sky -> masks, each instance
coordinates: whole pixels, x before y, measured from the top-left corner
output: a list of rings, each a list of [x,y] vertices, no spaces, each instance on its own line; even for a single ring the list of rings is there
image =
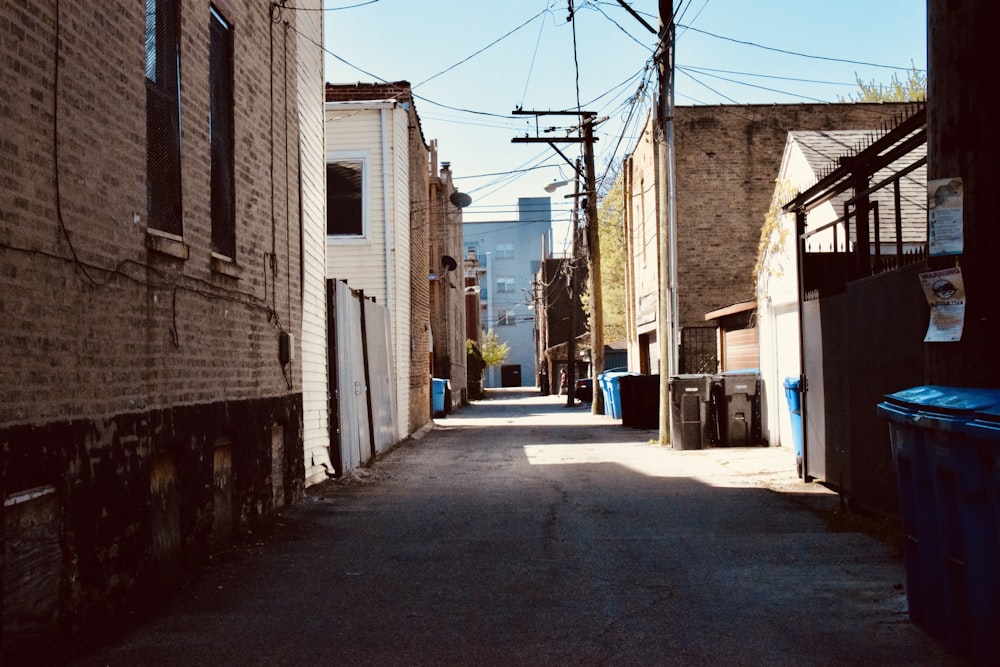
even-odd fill
[[[633,148],[653,102],[658,79],[652,60],[657,37],[615,0],[574,0],[574,19],[569,21],[569,0],[324,0],[325,80],[334,83],[409,81],[426,141],[437,140],[439,162],[450,162],[456,187],[473,199],[463,213],[465,222],[515,220],[517,198],[552,196],[554,221],[560,229],[571,215],[570,185],[547,194],[544,185],[571,178],[573,168],[549,144],[511,143],[514,136],[564,137],[577,120],[572,116],[515,116],[511,111],[593,111],[602,121],[596,129],[595,170],[599,188],[609,185],[624,158]],[[894,75],[905,82],[909,69],[926,70],[926,0],[673,0],[677,25],[675,105],[785,104],[841,101],[858,94],[857,79],[888,85]],[[658,27],[658,0],[625,0],[649,26]],[[570,161],[582,155],[582,143],[556,143]]]

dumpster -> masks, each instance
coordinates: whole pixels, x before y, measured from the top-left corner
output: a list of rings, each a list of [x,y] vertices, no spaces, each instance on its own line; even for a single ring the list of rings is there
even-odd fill
[[[714,415],[718,444],[722,446],[743,446],[760,443],[759,386],[760,376],[757,369],[725,372],[714,377],[715,386]]]
[[[640,429],[659,429],[660,409],[660,375],[627,374],[619,378],[619,386],[622,426]]]
[[[1000,573],[995,566],[1000,558],[997,525],[988,497],[988,475],[985,464],[989,440],[977,437],[976,416],[1000,403],[1000,391],[923,385],[888,395],[878,406],[879,413],[889,420],[894,463],[899,480],[900,506],[905,537],[904,554],[910,617],[932,634],[945,637],[951,650],[974,654],[978,660],[988,660],[1000,652],[996,629],[1000,627]]]
[[[709,405],[711,398],[712,376],[700,374],[684,374],[670,377],[668,383],[671,405],[671,416],[670,439],[673,450],[687,450],[702,449],[710,443],[709,423]]]
[[[784,381],[785,392],[791,419],[791,425],[797,476],[803,478],[803,426],[801,408],[800,377],[787,377]]]
[[[446,408],[445,405],[445,397],[448,383],[447,379],[432,378],[432,408],[433,416],[444,416]]]

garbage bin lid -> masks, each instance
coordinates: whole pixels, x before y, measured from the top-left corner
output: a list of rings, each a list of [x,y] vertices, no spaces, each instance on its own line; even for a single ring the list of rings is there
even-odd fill
[[[886,395],[884,401],[905,409],[918,410],[924,412],[969,417],[976,412],[1000,405],[1000,390],[990,389],[968,388],[929,385],[914,387]]]

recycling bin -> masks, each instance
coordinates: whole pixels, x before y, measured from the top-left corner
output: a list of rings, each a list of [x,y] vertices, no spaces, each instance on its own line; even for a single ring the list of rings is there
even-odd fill
[[[963,525],[972,534],[967,538],[966,547],[969,553],[965,562],[968,578],[976,583],[969,588],[969,634],[970,652],[977,664],[990,664],[1000,653],[1000,574],[997,565],[1000,561],[1000,398],[997,405],[977,410],[973,418],[961,426],[964,434],[970,441],[968,455],[974,457],[974,461],[963,462],[968,473],[974,465],[982,476],[981,480],[985,493],[986,515],[975,514],[967,518]],[[976,493],[964,501],[978,512],[982,510],[982,496]]]
[[[615,419],[622,419],[622,408],[620,386],[620,382],[621,378],[633,374],[629,372],[616,371],[599,374],[598,379],[604,393],[605,403],[605,414]]]
[[[725,372],[714,377],[716,388],[714,402],[718,444],[722,446],[744,446],[760,443],[759,396],[759,386],[760,376],[757,369]]]
[[[890,420],[890,434],[900,487],[901,510],[906,540],[907,591],[911,617],[933,634],[944,636],[949,647],[956,652],[972,654],[978,663],[1000,654],[1000,569],[1000,542],[994,508],[989,498],[989,452],[997,449],[997,442],[988,437],[992,432],[986,411],[1000,404],[1000,390],[922,386],[887,395],[878,412]]]
[[[672,448],[676,450],[692,450],[701,449],[710,444],[709,419],[709,407],[712,389],[712,376],[701,374],[682,374],[669,377],[668,385],[671,402],[671,415],[670,438]]]
[[[444,416],[446,408],[445,405],[445,397],[448,383],[447,379],[432,378],[432,404],[433,416]]]
[[[905,585],[910,619],[935,636],[943,636],[946,630],[942,566],[936,516],[936,505],[927,456],[925,439],[926,430],[919,426],[919,398],[906,392],[885,395],[885,400],[877,405],[878,413],[888,420],[893,462],[897,477],[904,545]]]
[[[786,399],[791,417],[791,425],[793,445],[795,456],[796,471],[799,478],[803,478],[803,424],[801,406],[800,377],[787,377],[784,381]]]
[[[619,386],[622,426],[639,429],[658,429],[660,417],[660,375],[629,374],[619,378]]]

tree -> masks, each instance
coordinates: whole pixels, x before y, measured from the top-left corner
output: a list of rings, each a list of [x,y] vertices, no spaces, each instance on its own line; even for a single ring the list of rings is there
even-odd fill
[[[627,337],[626,319],[625,263],[623,217],[623,179],[619,177],[601,200],[598,211],[599,239],[602,259],[601,266],[601,276],[602,286],[601,303],[603,310],[603,335],[606,342],[617,342]]]
[[[487,367],[493,367],[502,365],[507,358],[509,351],[509,344],[505,342],[501,342],[493,329],[484,334],[481,354],[482,352],[482,358]]]
[[[927,77],[926,73],[916,69],[912,64],[905,81],[901,81],[895,73],[889,85],[877,83],[873,80],[867,83],[863,81],[856,74],[856,79],[859,89],[857,99],[852,95],[848,95],[847,100],[838,96],[839,102],[890,102],[925,101],[927,96]]]
[[[483,394],[482,387],[483,374],[487,366],[483,358],[481,351],[474,341],[468,338],[466,343],[467,355],[467,383],[470,399],[481,399]]]

